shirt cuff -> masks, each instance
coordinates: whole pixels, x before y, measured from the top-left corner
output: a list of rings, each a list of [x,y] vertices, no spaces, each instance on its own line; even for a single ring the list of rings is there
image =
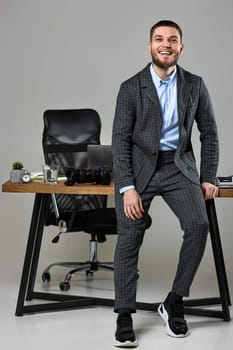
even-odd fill
[[[135,189],[135,186],[133,185],[128,185],[130,186],[125,186],[121,188],[120,188],[119,192],[122,194],[128,190],[131,189]]]

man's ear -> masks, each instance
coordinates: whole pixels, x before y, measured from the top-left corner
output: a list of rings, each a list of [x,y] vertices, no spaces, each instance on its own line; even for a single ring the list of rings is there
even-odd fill
[[[150,54],[151,51],[151,43],[149,41],[148,46],[148,50]]]
[[[180,53],[181,55],[182,53],[184,48],[184,44],[181,44]]]

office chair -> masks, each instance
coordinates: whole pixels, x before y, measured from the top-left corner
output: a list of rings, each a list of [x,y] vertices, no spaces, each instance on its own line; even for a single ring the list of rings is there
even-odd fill
[[[97,252],[97,247],[98,243],[103,243],[106,239],[106,235],[113,234],[117,234],[116,229],[116,221],[115,208],[107,208],[107,196],[103,195],[58,195],[52,194],[48,213],[47,214],[45,226],[53,225],[58,226],[59,232],[53,239],[54,244],[59,241],[60,234],[67,232],[84,232],[90,235],[89,248],[89,257],[87,261],[83,262],[56,262],[48,266],[44,271],[42,275],[42,280],[50,282],[50,269],[54,266],[62,266],[70,269],[63,281],[59,284],[61,290],[66,291],[70,288],[70,281],[74,274],[84,270],[87,276],[92,276],[95,271],[102,269],[112,271],[114,270],[113,262],[102,262],[98,261]],[[92,109],[72,109],[68,110],[48,110],[44,112],[44,125],[42,141],[45,162],[48,164],[59,164],[59,175],[65,175],[68,169],[87,168],[87,148],[88,144],[100,144],[101,121],[97,112]],[[148,216],[148,228],[151,223],[151,218]]]

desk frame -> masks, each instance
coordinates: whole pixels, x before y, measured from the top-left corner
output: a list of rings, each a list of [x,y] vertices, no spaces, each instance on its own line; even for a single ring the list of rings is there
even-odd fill
[[[69,295],[44,292],[38,292],[34,290],[38,264],[40,253],[46,215],[48,209],[51,193],[82,194],[114,194],[114,186],[90,185],[80,185],[68,187],[60,183],[55,185],[29,183],[31,184],[12,184],[9,181],[2,185],[3,192],[35,193],[35,197],[28,239],[26,249],[22,273],[15,314],[17,316],[22,316],[29,313],[43,312],[79,308],[98,305],[107,306],[114,306],[114,300],[103,298],[85,296]],[[205,201],[209,221],[211,242],[216,272],[219,291],[219,296],[197,299],[188,300],[184,302],[185,308],[185,314],[220,318],[227,322],[231,320],[229,308],[231,303],[222,247],[214,200]],[[137,302],[137,309],[156,311],[159,303],[153,303]],[[233,189],[221,189],[219,192],[219,197],[233,197]],[[25,304],[26,301],[31,301],[35,299],[40,300],[52,301],[53,302],[39,303],[31,305]],[[220,305],[221,310],[215,309],[203,308],[203,306],[209,307],[215,305]]]

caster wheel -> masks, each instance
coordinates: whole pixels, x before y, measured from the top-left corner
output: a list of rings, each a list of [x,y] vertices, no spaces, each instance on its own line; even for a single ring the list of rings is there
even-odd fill
[[[70,283],[68,282],[61,282],[59,286],[62,291],[68,291],[70,288]]]
[[[94,272],[90,270],[86,270],[86,276],[89,277],[89,276],[92,277],[94,273],[92,273]]]
[[[90,270],[86,270],[85,273],[86,271],[86,280],[88,281],[92,281],[93,280],[94,272]]]
[[[50,282],[51,277],[49,272],[44,272],[42,275],[42,281],[45,282]]]

